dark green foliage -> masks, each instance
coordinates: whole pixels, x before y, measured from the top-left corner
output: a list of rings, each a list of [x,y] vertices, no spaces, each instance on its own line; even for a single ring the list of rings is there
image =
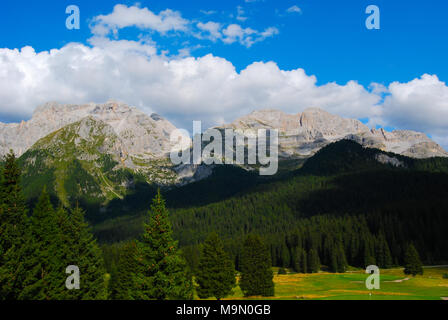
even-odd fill
[[[48,192],[44,188],[31,218],[28,241],[22,248],[26,257],[23,261],[26,272],[26,277],[24,281],[24,287],[18,298],[28,300],[58,300],[107,299],[104,277],[105,272],[100,251],[90,232],[81,209],[75,208],[69,215],[63,207],[54,210],[50,200]],[[71,265],[79,267],[81,283],[80,290],[68,290],[65,283],[68,276],[65,272],[66,268]]]
[[[70,213],[68,217],[65,231],[62,224],[58,227],[67,244],[68,253],[61,258],[65,268],[69,265],[75,265],[79,267],[80,271],[81,283],[80,290],[64,290],[65,295],[64,299],[84,299],[82,300],[106,299],[107,295],[104,278],[105,273],[104,264],[101,251],[91,233],[88,225],[84,218],[84,211],[76,206]],[[58,250],[58,254],[62,253]]]
[[[244,296],[273,296],[274,292],[273,273],[271,267],[271,261],[270,252],[259,236],[255,235],[249,235],[246,239],[243,246],[240,264],[241,264],[241,275],[239,284]]]
[[[302,248],[300,247],[295,250],[295,260],[293,265],[293,269],[295,272],[302,273],[307,273],[308,270],[307,265],[307,255],[306,251]]]
[[[24,247],[27,241],[27,211],[24,199],[20,185],[20,179],[21,173],[14,154],[12,151],[5,157],[5,163],[0,178],[0,300],[8,300],[17,299],[23,287],[24,278],[26,277],[26,270],[23,262],[26,258]]]
[[[196,276],[196,281],[198,285],[197,290],[198,296],[203,299],[211,297],[214,297],[219,300],[225,297],[231,293],[236,284],[235,271],[233,264],[228,255],[224,250],[222,242],[218,235],[215,233],[211,233],[202,245],[202,250]]]
[[[415,276],[418,274],[423,275],[423,267],[418,253],[414,245],[410,244],[407,248],[405,253],[404,264],[405,268],[404,269],[404,273],[407,274],[412,274],[410,275]]]
[[[448,279],[448,273],[444,273],[442,277],[444,278],[442,279]]]
[[[118,259],[117,264],[112,266],[110,282],[109,283],[109,298],[116,300],[132,300],[134,296],[136,290],[136,286],[134,280],[134,274],[136,270],[136,258],[135,256],[137,247],[135,241],[131,241],[123,245],[120,251]]]
[[[309,250],[307,260],[308,266],[307,264],[307,269],[309,273],[315,273],[319,272],[320,268],[320,262],[318,254],[316,250],[314,249],[310,249],[310,252]]]
[[[159,191],[153,201],[149,215],[149,222],[144,225],[145,231],[141,240],[137,242],[137,249],[136,253],[137,265],[136,272],[134,276],[134,280],[137,288],[134,298],[142,300],[153,299],[161,300],[170,299],[192,299],[193,295],[193,287],[191,278],[187,272],[187,267],[185,261],[177,250],[177,242],[173,240],[171,225],[165,203]]]
[[[27,259],[27,269],[28,271],[24,289],[21,293],[20,298],[28,300],[49,300],[56,297],[65,286],[64,274],[65,268],[62,263],[58,258],[58,251],[62,253],[67,253],[68,248],[65,247],[58,231],[58,225],[55,212],[50,201],[49,195],[45,188],[44,188],[37,204],[33,211],[30,232],[31,240],[28,244],[30,254]]]

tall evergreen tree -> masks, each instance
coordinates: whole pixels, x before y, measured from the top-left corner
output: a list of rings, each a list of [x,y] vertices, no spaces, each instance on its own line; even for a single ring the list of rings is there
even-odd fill
[[[418,253],[416,249],[413,244],[409,244],[407,248],[405,254],[404,261],[405,265],[404,272],[406,274],[410,274],[414,276],[418,274],[423,275],[423,267]]]
[[[316,273],[319,271],[320,267],[320,262],[318,254],[316,250],[314,249],[310,249],[310,250],[308,253],[308,264],[307,271],[310,273]]]
[[[301,252],[301,263],[300,267],[301,273],[307,273],[308,271],[307,254],[306,250],[304,249],[302,249]]]
[[[134,299],[135,292],[136,288],[133,275],[136,270],[136,242],[132,241],[127,243],[121,248],[118,259],[117,265],[113,266],[113,270],[111,272],[111,278],[109,284],[109,298],[116,300],[130,300]]]
[[[295,272],[302,273],[306,273],[307,271],[307,256],[306,252],[303,248],[299,247],[295,250],[294,270]]]
[[[222,241],[216,233],[211,233],[203,244],[196,279],[198,285],[197,290],[198,296],[203,299],[211,297],[214,297],[219,300],[229,295],[236,284],[235,271],[233,264],[228,255],[224,250]]]
[[[286,268],[290,267],[290,254],[288,248],[284,243],[281,248],[281,267]]]
[[[5,157],[5,162],[0,179],[0,300],[18,299],[18,297],[23,288],[23,283],[26,276],[26,268],[24,264],[26,257],[25,246],[27,242],[27,211],[23,194],[20,185],[20,180],[21,172],[14,154],[12,151]]]
[[[63,248],[68,250],[65,255],[62,249],[58,253],[59,255],[64,254],[61,258],[61,262],[63,262],[62,269],[65,270],[70,264],[78,267],[80,271],[81,284],[79,290],[70,290],[64,289],[62,299],[76,299],[91,300],[98,299],[103,300],[107,298],[107,294],[104,277],[106,272],[101,251],[96,242],[85,219],[83,210],[77,206],[70,213],[67,220],[67,214],[63,211],[64,216],[61,217],[63,223],[59,225],[59,233],[61,238],[65,239]],[[68,275],[64,275],[64,278]]]
[[[48,300],[52,299],[56,287],[65,285],[65,282],[59,283],[54,283],[60,281],[61,275],[65,270],[60,270],[61,267],[57,252],[65,249],[59,241],[59,234],[55,211],[50,201],[49,195],[45,187],[33,211],[30,224],[30,235],[31,239],[27,248],[30,253],[27,258],[26,267],[28,271],[24,289],[20,295],[20,299],[33,300]]]
[[[177,247],[177,242],[173,240],[172,233],[172,227],[168,216],[168,212],[165,206],[165,202],[161,195],[159,190],[153,201],[149,215],[149,222],[144,225],[145,230],[142,240],[137,242],[137,250],[136,254],[137,262],[137,268],[134,277],[137,289],[135,298],[144,300],[149,299],[165,300],[166,299],[192,299],[193,295],[193,289],[192,280],[188,273],[186,262],[179,253]]]
[[[336,246],[337,254],[337,272],[342,273],[346,272],[346,271],[348,264],[346,258],[344,249],[341,242],[338,242],[340,243]]]
[[[241,275],[239,285],[245,296],[253,296],[257,295],[266,296],[273,296],[274,294],[273,272],[271,266],[271,259],[269,251],[258,235],[249,235],[243,245],[241,259]]]

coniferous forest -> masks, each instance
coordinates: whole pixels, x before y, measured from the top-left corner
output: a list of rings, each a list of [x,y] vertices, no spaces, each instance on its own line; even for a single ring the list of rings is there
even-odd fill
[[[401,161],[401,166],[380,163],[374,159],[374,151],[349,141],[340,141],[323,149],[297,169],[287,169],[270,179],[256,177],[250,172],[222,167],[209,179],[182,188],[158,190],[151,185],[136,191],[140,199],[131,214],[99,220],[92,219],[93,212],[78,203],[66,208],[56,201],[44,185],[38,199],[26,199],[22,191],[20,163],[11,152],[1,165],[0,216],[0,300],[107,299],[123,300],[216,298],[221,299],[229,295],[238,283],[245,296],[271,296],[275,294],[272,266],[289,269],[299,273],[315,273],[321,271],[344,273],[350,267],[364,268],[372,264],[384,268],[403,266],[405,273],[415,275],[423,272],[422,265],[448,263],[448,242],[445,237],[448,226],[448,161],[438,158],[419,160],[393,155]],[[79,266],[81,277],[80,290],[66,290],[66,267]],[[232,193],[231,177],[225,172],[234,172],[235,181],[244,181]],[[147,201],[145,209],[140,202]]]

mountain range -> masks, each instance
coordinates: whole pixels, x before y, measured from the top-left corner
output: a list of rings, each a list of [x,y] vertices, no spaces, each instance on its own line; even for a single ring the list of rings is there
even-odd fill
[[[134,107],[113,101],[102,104],[65,105],[56,103],[48,103],[36,108],[31,120],[18,123],[0,124],[0,157],[12,149],[22,162],[24,191],[28,198],[35,198],[45,184],[62,203],[67,205],[81,197],[88,203],[106,204],[113,199],[123,199],[137,184],[145,184],[171,187],[188,184],[209,177],[213,171],[213,166],[197,165],[173,165],[168,157],[171,149],[170,133],[177,128],[162,116],[155,114],[148,115]],[[279,129],[279,149],[281,160],[298,161],[310,158],[327,145],[344,139],[353,140],[363,146],[414,158],[448,157],[448,153],[441,147],[422,133],[406,130],[387,131],[383,129],[370,129],[359,120],[345,119],[314,107],[292,115],[278,110],[259,110],[217,128],[250,129]],[[398,159],[382,154],[376,161],[399,164]]]

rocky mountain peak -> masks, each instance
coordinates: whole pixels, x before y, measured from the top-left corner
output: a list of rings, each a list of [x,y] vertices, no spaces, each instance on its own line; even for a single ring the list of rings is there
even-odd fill
[[[371,147],[417,158],[424,158],[438,156],[448,157],[447,152],[423,133],[407,130],[397,130],[389,132],[382,128],[378,129],[370,129],[360,121],[356,119],[347,119],[318,108],[307,108],[302,113],[294,114],[288,114],[279,110],[270,109],[255,111],[245,116],[239,118],[230,124],[223,126],[238,129],[279,129],[280,154],[285,157],[309,157],[329,143],[343,139],[351,139],[367,147]]]
[[[103,104],[90,103],[86,104],[61,104],[54,102],[50,102],[36,108],[31,119],[18,124],[0,124],[0,156],[6,154],[11,148],[19,156],[27,150],[40,139],[53,132],[87,117],[92,117],[102,121],[111,126],[116,133],[127,147],[130,154],[146,158],[154,158],[163,157],[170,151],[169,135],[176,128],[171,123],[160,116],[149,116],[136,108],[123,103],[111,100]]]

